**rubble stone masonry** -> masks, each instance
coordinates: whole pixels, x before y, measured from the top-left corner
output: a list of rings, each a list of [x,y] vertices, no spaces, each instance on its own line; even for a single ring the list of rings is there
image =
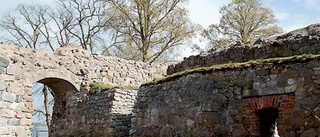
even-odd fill
[[[266,136],[272,129],[282,137],[311,137],[320,136],[320,24],[314,24],[307,27],[281,35],[259,40],[253,43],[240,43],[233,45],[226,49],[206,52],[196,56],[192,56],[177,64],[170,66],[158,64],[150,65],[146,63],[121,59],[116,57],[102,56],[71,46],[63,47],[53,52],[23,48],[15,46],[0,44],[0,137],[30,137],[31,119],[33,110],[31,90],[34,83],[39,82],[48,86],[53,90],[55,101],[50,135],[57,137],[64,136],[91,137],[104,136],[165,137],[185,136],[220,137],[250,137]],[[117,87],[140,87],[138,91],[124,88],[98,89],[89,85],[96,82],[108,84]]]
[[[180,63],[173,65],[168,68],[168,73],[172,75],[156,82],[151,82],[140,87],[136,105],[134,111],[132,135],[137,137],[141,136],[158,137],[177,136],[228,137],[270,137],[268,133],[271,129],[282,137],[315,137],[320,135],[320,60],[319,56],[320,48],[320,24],[314,24],[307,27],[281,35],[259,40],[250,46],[238,45],[234,45],[224,50],[209,52],[187,58]],[[291,58],[281,58],[287,56]]]
[[[111,116],[114,114],[125,115],[129,114],[128,109],[124,114],[115,108],[109,108],[109,106],[115,107],[120,105],[112,104],[101,104],[101,102],[112,102],[109,96],[105,97],[106,94],[100,93],[96,95],[89,95],[90,85],[94,82],[98,82],[118,86],[137,86],[148,81],[152,81],[153,79],[162,77],[165,73],[166,65],[150,65],[146,63],[121,59],[119,58],[92,54],[88,51],[71,46],[67,46],[59,49],[54,52],[49,52],[41,50],[36,50],[9,45],[1,44],[0,47],[0,136],[3,137],[20,136],[18,137],[30,136],[31,119],[33,110],[32,101],[31,90],[34,83],[39,82],[47,85],[54,91],[55,97],[55,102],[53,114],[51,135],[56,136],[71,136],[79,134],[79,129],[86,129],[78,126],[81,124],[85,127],[91,127],[89,122],[98,121],[101,117],[106,115]],[[101,126],[112,120],[109,118],[105,121],[99,121]],[[93,133],[94,127],[83,131],[86,135],[88,131]],[[124,90],[128,95],[135,94],[135,92]],[[132,106],[132,100],[127,104]],[[120,97],[114,97],[117,101]],[[100,109],[95,109],[98,105]],[[98,97],[98,101],[94,100]],[[118,93],[118,90],[113,93]],[[95,124],[98,122],[92,122]]]

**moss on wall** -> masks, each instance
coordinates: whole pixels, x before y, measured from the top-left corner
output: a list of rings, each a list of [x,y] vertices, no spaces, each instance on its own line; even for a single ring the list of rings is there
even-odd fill
[[[251,60],[246,62],[234,63],[229,63],[213,65],[208,67],[201,67],[190,70],[182,71],[175,73],[172,74],[160,79],[157,79],[153,81],[143,84],[142,85],[142,86],[156,84],[172,80],[173,79],[175,79],[185,75],[196,73],[203,73],[221,70],[227,69],[231,69],[244,68],[251,67],[255,66],[256,67],[263,64],[281,64],[298,62],[302,62],[309,61],[314,59],[318,59],[320,58],[320,54],[315,54],[317,55],[311,54],[304,54],[300,55],[296,55],[287,57],[282,57],[263,59]]]

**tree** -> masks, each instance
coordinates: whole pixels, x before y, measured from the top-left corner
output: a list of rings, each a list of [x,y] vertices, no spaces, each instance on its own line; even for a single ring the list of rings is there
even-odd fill
[[[152,63],[166,56],[173,55],[171,53],[178,47],[186,44],[194,34],[195,28],[188,18],[187,9],[182,5],[187,2],[184,0],[134,0],[130,1],[124,0],[114,0],[109,2],[113,7],[116,15],[111,25],[114,31],[113,39],[114,43],[113,53],[118,56],[128,59],[139,60],[146,62]]]
[[[220,9],[221,18],[219,24],[210,25],[208,29],[203,30],[201,35],[208,40],[211,45],[218,47],[225,46],[232,41],[251,42],[260,38],[269,36],[281,33],[282,29],[276,26],[277,21],[272,11],[268,8],[263,6],[259,0],[233,0],[230,4],[222,6]]]
[[[32,115],[35,118],[37,118],[37,121],[32,121],[36,123],[34,123],[35,132],[39,132],[37,130],[37,128],[41,128],[43,122],[44,123],[45,123],[48,129],[48,133],[50,133],[51,121],[52,113],[51,109],[52,110],[54,103],[54,94],[52,90],[47,86],[43,84],[39,83],[35,83],[33,87],[32,94],[34,101],[36,100],[39,101],[43,101],[43,104],[38,104],[42,102],[32,102],[34,103],[34,111]]]
[[[16,45],[35,49],[40,46],[41,43],[45,41],[41,40],[41,35],[40,30],[46,26],[47,26],[47,22],[44,16],[47,12],[47,8],[39,6],[33,6],[19,5],[14,11],[10,11],[10,12],[2,16],[0,27],[10,34],[13,38],[6,38],[6,40]],[[52,43],[48,43],[49,46],[51,50],[54,50],[54,47],[50,44]]]
[[[4,30],[12,36],[5,40],[19,46],[32,48],[36,49],[41,47],[41,46],[48,49],[48,46],[53,52],[56,48],[68,45],[77,45],[92,52],[98,50],[106,44],[104,37],[105,28],[110,21],[110,16],[106,16],[105,12],[107,11],[108,6],[104,5],[105,2],[99,0],[57,0],[54,6],[40,5],[20,5],[15,9],[11,11],[7,14],[3,15],[0,26]]]

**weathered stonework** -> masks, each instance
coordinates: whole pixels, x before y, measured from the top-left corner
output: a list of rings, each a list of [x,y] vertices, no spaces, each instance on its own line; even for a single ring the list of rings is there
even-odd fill
[[[305,28],[282,35],[256,42],[261,45],[252,48],[244,47],[232,47],[224,51],[217,52],[191,57],[178,64],[168,68],[168,73],[172,73],[183,70],[188,70],[188,73],[174,74],[174,76],[158,82],[154,82],[141,86],[138,93],[137,103],[135,107],[131,133],[134,136],[166,137],[167,136],[222,136],[243,137],[250,136],[254,137],[263,136],[269,137],[271,127],[276,125],[278,134],[282,137],[296,137],[315,136],[320,134],[320,68],[320,60],[319,56],[312,58],[302,58],[294,57],[290,59],[282,61],[271,61],[276,59],[268,59],[271,57],[279,57],[297,55],[307,53],[319,54],[320,39],[320,25],[316,24]],[[267,58],[259,63],[255,63],[255,61],[250,61],[245,64],[239,65],[239,63],[229,64],[229,67],[220,66],[205,69],[189,70],[194,68],[208,66],[215,64],[231,62],[241,62],[257,58]]]
[[[96,119],[99,117],[89,117],[88,114],[82,114],[85,109],[83,102],[88,102],[90,86],[91,82],[100,82],[120,86],[138,86],[141,84],[163,76],[165,73],[166,65],[151,65],[140,62],[126,60],[114,57],[108,57],[97,55],[76,47],[68,46],[61,48],[54,52],[49,52],[22,48],[10,45],[0,45],[0,132],[0,136],[22,136],[30,136],[31,115],[33,111],[31,91],[32,85],[36,82],[40,82],[47,85],[54,91],[55,97],[55,102],[53,114],[51,135],[56,136],[71,136],[78,133],[79,125],[84,115],[85,119]],[[86,126],[87,122],[82,125]]]
[[[242,62],[250,60],[263,59],[275,57],[283,57],[304,54],[320,54],[320,36],[319,38],[320,30],[320,24],[314,24],[304,28],[300,29],[281,35],[263,39],[258,40],[253,43],[238,43],[231,46],[225,49],[221,49],[205,52],[204,53],[186,58],[180,63],[169,66],[167,70],[167,74],[171,74],[177,72],[185,70],[189,70],[194,68],[206,66],[210,66],[214,64],[218,64],[234,62]]]
[[[189,136],[222,136],[243,137],[250,136],[254,137],[269,133],[270,127],[276,124],[278,135],[285,137],[306,137],[315,136],[320,134],[320,43],[320,24],[316,24],[282,35],[257,41],[252,48],[238,46],[236,45],[228,49],[191,57],[176,65],[167,68],[169,74],[184,70],[188,73],[175,74],[157,82],[145,83],[165,76],[166,65],[153,65],[111,57],[100,56],[71,46],[64,47],[52,53],[6,45],[0,45],[0,136],[7,137],[17,136],[21,137],[30,136],[31,116],[33,111],[31,91],[33,83],[39,82],[49,86],[55,93],[55,101],[51,129],[51,136],[148,136],[152,137]],[[92,82],[97,82],[122,87],[143,85],[137,90],[120,89],[99,90],[89,87]],[[312,53],[317,55],[309,56],[294,57],[280,60],[270,58],[304,54],[305,53]],[[204,67],[223,63],[232,63],[227,65],[197,69],[191,72],[192,68]],[[261,61],[248,61],[255,58],[266,59]],[[244,62],[248,62],[240,64],[230,62]]]
[[[72,135],[77,136],[94,136],[92,137],[99,136],[119,136],[123,137],[125,136],[129,136],[129,131],[131,128],[131,124],[132,112],[134,104],[136,100],[137,90],[113,89],[103,91],[99,91],[98,93],[90,94],[86,100],[82,102],[82,111],[76,115],[81,116],[81,120],[77,129]]]

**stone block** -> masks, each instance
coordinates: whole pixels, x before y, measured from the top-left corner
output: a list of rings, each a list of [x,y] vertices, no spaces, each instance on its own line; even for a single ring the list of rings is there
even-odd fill
[[[214,135],[220,137],[227,137],[228,135],[228,130],[226,126],[223,126],[219,124],[220,125],[216,125],[214,129]]]
[[[9,75],[15,75],[17,71],[17,68],[9,67],[6,69],[6,74]]]
[[[15,114],[14,110],[8,109],[2,109],[1,112],[2,117],[11,118],[12,118],[16,115]]]
[[[0,66],[0,73],[1,75],[4,71],[4,68]]]
[[[303,132],[300,137],[317,137],[318,136],[318,132],[313,128],[309,129]]]
[[[239,124],[236,124],[232,125],[232,130],[231,131],[232,137],[245,137],[249,136],[248,132],[247,132],[243,126],[244,125]]]
[[[19,126],[20,124],[20,120],[15,118],[10,118],[12,119],[8,119],[7,123],[8,121],[7,125],[10,126]]]
[[[18,84],[21,84],[16,82],[11,82],[7,87],[7,91],[13,93],[20,93],[18,92],[23,90],[18,86],[22,86]]]
[[[294,111],[292,116],[290,120],[290,126],[296,129],[300,129],[299,128],[304,126],[305,120],[305,118],[304,113],[296,111]]]
[[[313,70],[315,75],[319,75],[320,73],[320,67],[317,67],[313,68]]]
[[[290,85],[292,86],[285,87],[285,93],[292,93],[296,91],[297,87],[297,85]]]
[[[180,115],[169,115],[168,118],[168,124],[170,125],[174,125],[175,126],[180,125],[184,120],[185,122],[185,118],[183,117],[178,116]]]
[[[21,120],[20,118],[20,121],[21,125],[26,126],[31,126],[32,122],[31,119],[22,118]]]
[[[17,137],[27,137],[28,136],[26,131],[24,127],[22,126],[16,126],[15,129],[15,133]]]
[[[0,127],[0,136],[7,135],[11,134],[10,133],[10,129],[9,131],[7,127]]]
[[[16,95],[12,93],[6,92],[2,92],[2,99],[5,101],[11,102],[15,102],[16,98]]]
[[[23,117],[24,116],[22,112],[23,111],[17,111],[15,117],[19,119]]]
[[[2,78],[4,81],[13,82],[15,81],[15,76],[11,75],[2,75]]]
[[[0,101],[0,109],[2,109],[6,107],[6,105],[4,101]]]
[[[165,126],[161,129],[160,133],[160,137],[167,137],[174,136],[173,132],[174,134],[174,130],[172,126]]]
[[[222,115],[220,113],[216,112],[202,112],[203,123],[207,126],[209,127],[213,127],[221,121]]]
[[[193,128],[195,125],[195,121],[191,120],[192,119],[188,119],[186,122],[186,124],[189,128]]]
[[[2,91],[6,89],[6,82],[2,80],[0,80],[0,91]]]
[[[0,118],[0,127],[4,127],[7,126],[7,119],[3,118]]]
[[[265,69],[260,69],[256,71],[258,77],[259,76],[265,76],[269,74],[269,70]]]
[[[9,65],[9,61],[6,59],[2,57],[0,57],[0,66],[5,68]]]

